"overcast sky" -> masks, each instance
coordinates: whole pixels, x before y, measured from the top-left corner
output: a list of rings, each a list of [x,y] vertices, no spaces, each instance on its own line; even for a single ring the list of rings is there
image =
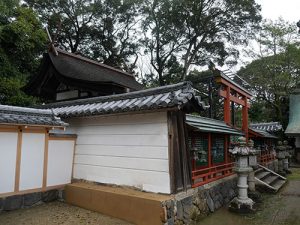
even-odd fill
[[[266,19],[270,19],[275,20],[279,17],[281,16],[284,20],[288,20],[290,22],[296,22],[300,20],[300,0],[256,0],[256,2],[262,6],[262,16]]]

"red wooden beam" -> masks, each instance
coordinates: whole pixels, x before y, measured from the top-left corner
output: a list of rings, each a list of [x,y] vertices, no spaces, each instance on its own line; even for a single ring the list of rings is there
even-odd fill
[[[235,96],[231,95],[230,96],[230,101],[234,102],[240,105],[244,106],[245,103],[244,103],[243,99],[241,99]],[[227,98],[227,92],[223,90],[219,90],[219,95],[224,98]],[[250,104],[248,103],[247,107],[250,108]]]
[[[248,137],[249,139],[248,134],[248,108],[244,106],[242,108],[242,130],[244,131],[247,143],[248,143]],[[247,100],[248,102],[247,97],[244,97],[244,101],[245,103],[243,104],[247,106],[248,105]]]
[[[251,98],[252,96],[244,91],[240,89],[242,88],[238,87],[232,83],[228,81],[221,77],[216,77],[215,80],[218,83],[224,84],[224,85],[229,87],[233,90],[235,91],[242,96],[244,96],[248,98]]]
[[[224,122],[229,125],[231,124],[231,116],[230,101],[230,87],[226,87],[225,93],[226,91],[226,97],[224,99]]]

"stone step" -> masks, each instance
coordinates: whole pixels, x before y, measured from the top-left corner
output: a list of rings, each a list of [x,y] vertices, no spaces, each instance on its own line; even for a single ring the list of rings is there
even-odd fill
[[[285,184],[286,180],[279,179],[274,183],[273,184],[272,186],[278,191],[284,184]]]
[[[257,174],[265,170],[263,168],[259,168],[255,170],[255,174]]]
[[[268,184],[272,186],[272,183],[275,181],[279,178],[278,176],[270,175],[266,177],[265,177],[262,179],[261,180]]]
[[[268,190],[272,190],[272,192],[277,192],[283,185],[286,181],[286,178],[265,167],[261,165],[258,165],[259,167],[260,168],[255,171],[255,175],[256,183],[267,188]]]
[[[271,172],[267,171],[263,171],[261,172],[257,173],[259,174],[255,174],[255,177],[259,178],[257,179],[262,179],[267,176],[271,174]]]

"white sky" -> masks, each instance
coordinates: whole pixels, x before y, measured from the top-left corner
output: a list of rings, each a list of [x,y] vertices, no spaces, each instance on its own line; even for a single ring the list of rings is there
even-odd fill
[[[296,22],[300,20],[300,0],[256,0],[257,3],[261,5],[262,9],[261,13],[264,19],[270,19],[275,20],[281,17],[285,20],[289,21],[290,22]]]
[[[261,5],[261,14],[264,20],[265,19],[276,20],[280,17],[281,17],[286,21],[291,22],[289,23],[295,24],[295,28],[297,27],[296,24],[300,19],[300,0],[255,0],[257,3]],[[247,57],[243,51],[240,51],[241,54],[237,65],[231,68],[229,68],[225,65],[226,66],[220,67],[224,70],[228,69],[233,72],[235,72],[240,69],[241,66],[244,66],[249,63],[254,59]],[[250,42],[249,47],[254,49],[258,48],[255,42]]]

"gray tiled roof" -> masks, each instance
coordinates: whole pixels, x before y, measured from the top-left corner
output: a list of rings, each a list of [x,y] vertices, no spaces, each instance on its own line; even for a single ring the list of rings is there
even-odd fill
[[[226,123],[222,121],[209,118],[192,115],[186,115],[186,123],[190,126],[202,132],[220,133],[227,134],[237,135],[240,136],[245,134],[241,131],[231,127],[226,124]]]
[[[179,109],[185,108],[193,111],[199,111],[205,109],[204,103],[200,101],[200,97],[196,96],[196,91],[192,87],[190,82],[183,82],[177,84],[154,88],[122,94],[90,98],[56,103],[46,105],[45,107],[53,109],[56,114],[64,118],[69,117],[84,116],[117,113],[134,111],[149,110],[173,108],[175,107]]]
[[[63,122],[59,117],[56,117],[52,110],[38,109],[29,108],[23,107],[10,106],[4,105],[0,105],[0,124],[8,124],[29,125],[36,125],[51,126],[58,127],[67,126],[68,124]]]
[[[94,82],[113,82],[118,84],[129,88],[135,90],[140,90],[144,88],[141,84],[136,81],[134,75],[101,63],[86,58],[82,56],[67,52],[57,48],[58,54],[57,56],[50,52],[49,55],[56,70],[60,72],[63,76],[71,78],[78,80]]]
[[[256,133],[257,133],[263,137],[267,138],[278,139],[278,137],[269,133],[269,132],[263,130],[252,128],[248,129],[251,130]]]
[[[278,122],[268,122],[264,123],[256,123],[250,124],[250,127],[256,129],[265,131],[270,132],[275,132],[281,130],[282,130],[282,125]]]

